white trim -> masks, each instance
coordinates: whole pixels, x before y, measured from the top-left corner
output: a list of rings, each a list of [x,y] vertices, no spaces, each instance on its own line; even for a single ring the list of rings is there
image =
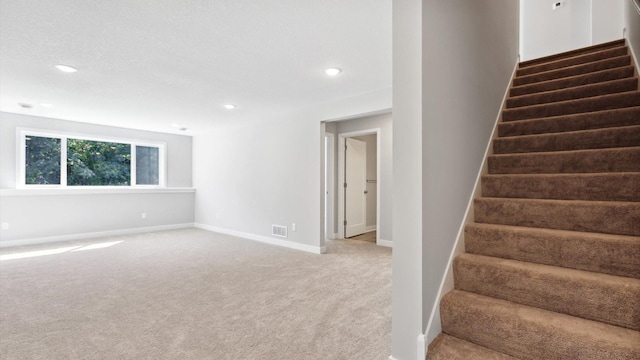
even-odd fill
[[[325,141],[325,145],[329,144],[329,148],[325,148],[325,172],[325,188],[326,192],[323,194],[326,199],[324,203],[328,205],[325,211],[325,240],[329,239],[331,235],[335,233],[334,224],[335,226],[335,180],[334,182],[335,174],[335,147],[336,135],[333,133],[328,133],[326,131],[324,137]],[[328,178],[328,184],[326,182]]]
[[[63,195],[89,195],[112,194],[156,194],[179,193],[195,193],[195,188],[144,188],[136,187],[132,188],[127,186],[110,187],[106,186],[104,187],[78,187],[56,188],[36,188],[4,189],[0,189],[0,197],[11,196],[40,196]]]
[[[638,61],[638,59],[634,50],[633,46],[627,36],[626,41],[627,39],[626,44],[629,48],[631,55],[632,58],[634,63],[634,67],[636,68],[636,74],[639,71],[638,66],[640,66],[640,64]]]
[[[519,0],[519,53],[519,57],[522,59],[524,55],[524,0]]]
[[[426,359],[427,349],[427,347],[426,338],[424,334],[420,334],[419,336],[418,334],[417,345],[417,360],[422,360]]]
[[[332,239],[338,239],[339,234],[338,233],[333,233],[332,236],[331,240]]]
[[[391,355],[389,355],[388,360],[398,360],[395,358]]]
[[[344,210],[344,187],[342,184],[345,182],[344,163],[345,150],[344,150],[346,138],[376,134],[376,144],[377,160],[376,175],[377,179],[376,194],[377,198],[376,203],[376,224],[380,224],[380,188],[381,190],[380,177],[381,147],[381,128],[371,128],[357,131],[338,133],[338,230],[338,238],[340,239],[344,238],[344,221],[345,217]],[[380,236],[379,230],[376,236]]]
[[[246,239],[283,247],[307,252],[317,254],[322,254],[326,253],[326,246],[321,247],[297,243],[292,241],[282,240],[260,235],[243,232],[209,225],[199,223],[195,223],[194,227],[214,232],[233,236]]]
[[[97,232],[72,234],[37,238],[24,239],[16,240],[0,241],[0,248],[19,246],[43,244],[75,240],[79,240],[95,238],[135,234],[171,230],[189,228],[195,227],[193,223],[186,223],[182,224],[165,225],[157,226],[114,230]]]
[[[393,242],[389,240],[386,240],[378,238],[376,241],[376,245],[381,246],[393,248]]]
[[[441,331],[439,308],[441,298],[448,292],[453,289],[453,271],[452,264],[455,257],[464,252],[464,229],[467,224],[474,221],[473,205],[475,197],[481,194],[481,177],[488,172],[487,158],[492,152],[492,145],[493,141],[497,136],[498,125],[500,122],[502,111],[505,107],[511,85],[516,73],[519,63],[517,59],[510,79],[503,97],[502,104],[495,121],[491,136],[486,147],[482,164],[477,175],[473,191],[471,195],[465,212],[465,216],[458,231],[456,239],[448,260],[445,274],[441,282],[437,295],[437,300],[433,306],[425,332],[426,339],[425,343],[429,344]]]
[[[365,230],[365,233],[377,231],[377,225],[373,225],[371,226],[367,226]]]

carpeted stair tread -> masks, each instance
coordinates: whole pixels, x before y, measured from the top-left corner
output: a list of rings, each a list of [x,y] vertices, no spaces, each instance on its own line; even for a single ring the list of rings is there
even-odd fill
[[[553,199],[564,200],[613,201],[640,202],[640,172],[631,172],[627,173],[593,173],[571,174],[503,174],[483,175],[481,184],[483,197],[507,198]]]
[[[640,202],[630,202],[563,200],[520,199],[502,198],[482,198],[474,199],[474,214],[476,222],[484,223],[564,230],[592,232],[623,235],[640,236]]]
[[[621,360],[636,360],[640,358],[640,332],[625,328],[563,314],[458,290],[453,290],[443,297],[440,303],[442,326],[444,333],[481,346],[522,359],[564,360],[569,359],[594,360],[612,359]]]
[[[509,90],[509,96],[513,97],[520,96],[542,92],[563,89],[614,80],[633,77],[636,71],[632,65],[610,69],[558,79],[546,81],[514,87]]]
[[[507,122],[502,122],[498,124],[498,136],[503,137],[547,133],[558,133],[568,131],[573,131],[606,128],[620,126],[640,125],[640,106],[577,114],[563,115],[555,117],[540,118]]]
[[[625,45],[625,39],[620,39],[614,41],[598,44],[587,47],[582,48],[560,53],[538,58],[525,61],[521,62],[519,65],[520,68],[524,68],[536,65],[538,64],[556,61],[560,59],[578,56],[584,54],[601,51],[605,49],[620,47]]]
[[[577,65],[624,55],[628,55],[628,48],[625,44],[617,47],[602,50],[578,55],[571,57],[565,58],[520,68],[516,72],[516,76],[522,76],[571,66]]]
[[[495,154],[506,154],[536,152],[545,152],[577,150],[640,146],[640,125],[639,125],[601,129],[583,130],[569,132],[546,134],[539,134],[525,135],[495,139],[493,143],[493,150]]]
[[[547,71],[529,75],[515,77],[512,84],[514,86],[518,86],[568,77],[590,73],[610,69],[631,65],[631,56],[629,55],[622,56],[611,58],[589,63],[571,66],[564,68]]]
[[[520,63],[513,78],[487,162],[488,173],[481,177],[481,197],[476,197],[470,214],[475,222],[464,226],[465,252],[452,260],[453,289],[440,299],[441,334],[429,347],[429,359],[501,359],[505,356],[521,359],[594,359],[640,360],[640,96],[639,79],[626,40],[612,42]]]
[[[488,168],[490,174],[534,174],[557,173],[590,173],[613,172],[640,172],[640,147],[628,147],[626,148],[614,148],[548,152],[513,154],[496,154],[488,156]]]
[[[441,333],[433,340],[429,346],[426,359],[429,360],[517,360],[517,359],[508,355],[500,353],[494,351],[478,345]]]
[[[640,280],[631,278],[519,261],[466,253],[454,258],[454,281],[456,289],[462,290],[526,305],[636,330],[640,330]]]
[[[638,79],[634,77],[630,78],[620,79],[568,88],[537,93],[507,98],[506,107],[510,109],[528,106],[546,104],[556,102],[597,96],[638,90]]]
[[[469,253],[502,258],[556,266],[640,279],[640,237],[586,232],[534,228],[493,224],[473,223],[465,226],[465,250]]]
[[[626,92],[596,96],[585,98],[561,101],[547,104],[534,105],[503,110],[502,115],[503,121],[511,121],[574,114],[628,107],[640,106],[640,91],[636,90]]]

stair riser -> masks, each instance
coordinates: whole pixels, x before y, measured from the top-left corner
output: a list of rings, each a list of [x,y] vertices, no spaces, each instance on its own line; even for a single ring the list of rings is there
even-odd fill
[[[474,200],[475,221],[481,223],[564,230],[640,236],[640,203],[628,202],[593,202],[515,199],[497,198],[482,198]]]
[[[604,95],[638,90],[638,78],[630,78],[580,87],[522,96],[507,99],[506,108],[516,108],[528,106],[552,103],[556,102]]]
[[[615,57],[626,55],[628,54],[628,48],[625,46],[604,50],[597,52],[555,61],[537,65],[534,65],[517,70],[516,76],[523,76],[556,69],[583,64]]]
[[[562,267],[627,277],[640,278],[640,239],[635,237],[537,229],[522,227],[512,227],[478,224],[471,224],[465,227],[465,248],[468,253]]]
[[[625,45],[625,41],[623,39],[614,41],[574,50],[566,52],[560,54],[556,54],[535,59],[525,61],[520,63],[520,68],[524,68],[540,64],[557,61],[563,59],[601,51],[603,50],[620,47]]]
[[[640,106],[640,91],[622,93],[581,99],[565,101],[519,108],[502,110],[502,121],[513,121],[573,114],[584,113],[636,106]]]
[[[454,281],[456,289],[462,290],[539,308],[589,319],[636,330],[640,329],[640,280],[612,276],[535,264],[527,264],[516,261],[463,254],[454,260]]]
[[[638,359],[640,355],[640,348],[634,340],[640,341],[640,337],[635,331],[563,315],[557,315],[541,309],[521,307],[503,300],[491,300],[484,297],[469,295],[459,291],[455,291],[442,298],[440,309],[443,330],[446,334],[522,359],[564,360],[568,359],[597,360],[607,359],[626,360]],[[588,327],[588,331],[583,331],[584,327]]]
[[[510,356],[493,351],[488,349],[441,333],[429,346],[426,360],[518,360]]]
[[[512,97],[527,95],[542,92],[562,89],[599,83],[608,81],[617,80],[625,78],[629,78],[634,76],[634,70],[633,66],[616,68],[588,74],[575,76],[566,78],[516,87],[510,89],[509,96]]]
[[[544,175],[518,176],[520,175],[486,176],[482,178],[482,197],[509,198],[548,199],[565,200],[606,201],[640,202],[640,173],[613,173],[611,174],[588,174],[552,175],[548,176]]]
[[[640,126],[633,126],[631,127],[624,127],[578,132],[518,137],[499,138],[494,140],[493,145],[494,154],[506,154],[536,152],[544,152],[608,148],[640,146]]]
[[[514,78],[513,82],[513,86],[519,86],[557,79],[590,73],[619,67],[628,66],[631,64],[631,57],[627,55],[619,57],[591,63],[540,73]]]
[[[542,174],[565,173],[592,173],[615,172],[640,172],[640,148],[616,148],[614,149],[586,150],[580,151],[503,155],[492,155],[488,157],[489,174]]]
[[[513,122],[503,122],[498,125],[498,132],[500,137],[547,133],[554,133],[614,127],[619,126],[640,125],[640,107],[636,108],[617,109],[607,111],[564,116],[541,119],[536,119]]]

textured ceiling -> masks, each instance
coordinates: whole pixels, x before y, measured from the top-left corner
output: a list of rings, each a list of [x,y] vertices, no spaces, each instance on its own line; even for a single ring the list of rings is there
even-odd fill
[[[176,123],[189,129],[185,134],[196,134],[224,122],[266,119],[301,108],[391,87],[391,0],[10,0],[0,0],[0,110],[63,119],[166,132],[180,132],[170,125]],[[322,71],[331,65],[343,68],[344,72],[336,78],[328,78]],[[80,72],[68,74],[55,70],[53,64],[67,64],[78,68]],[[236,103],[238,108],[230,112],[221,106],[226,103]],[[18,103],[34,104],[32,109],[21,108]],[[39,103],[52,103],[53,107],[42,107]]]

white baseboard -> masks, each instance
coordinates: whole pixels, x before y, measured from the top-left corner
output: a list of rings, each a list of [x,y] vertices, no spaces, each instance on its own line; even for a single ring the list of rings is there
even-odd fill
[[[326,247],[324,246],[320,247],[298,243],[290,241],[272,238],[265,236],[217,227],[204,224],[197,223],[193,225],[197,228],[228,235],[269,244],[317,254],[322,254],[326,253]]]
[[[339,234],[337,233],[333,233],[331,240],[332,239],[338,239]]]
[[[376,245],[381,246],[389,247],[392,248],[393,246],[393,242],[389,240],[378,239],[377,238]]]
[[[151,232],[188,228],[194,227],[194,223],[186,223],[184,224],[177,224],[156,226],[105,231],[97,232],[72,234],[55,236],[48,237],[32,238],[16,240],[0,241],[0,248],[10,247],[42,244],[67,241],[89,239],[114,236],[128,235]]]
[[[377,225],[373,225],[371,226],[367,226],[365,230],[365,232],[372,232],[377,230]]]
[[[427,350],[426,337],[423,333],[418,336],[417,343],[417,360],[422,360],[426,359]]]
[[[388,360],[396,360],[398,359],[394,358],[391,354],[388,358]]]

